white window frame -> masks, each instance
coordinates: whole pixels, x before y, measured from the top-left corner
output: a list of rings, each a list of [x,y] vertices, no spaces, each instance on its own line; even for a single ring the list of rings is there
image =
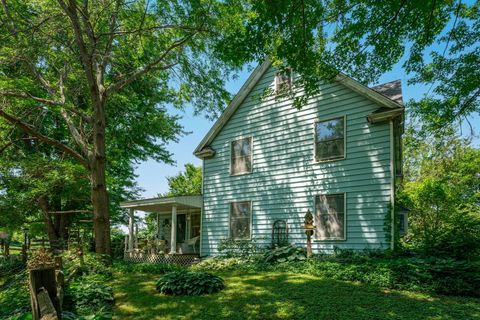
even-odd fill
[[[230,141],[229,146],[230,151],[229,158],[229,172],[230,176],[238,176],[250,174],[253,172],[253,153],[254,141],[253,136],[247,136],[245,137],[239,137],[235,139]],[[250,171],[244,171],[236,173],[233,173],[232,170],[233,170],[232,163],[233,147],[233,143],[240,140],[244,140],[246,139],[250,139],[251,146],[250,147],[250,161],[251,165],[250,167]]]
[[[345,192],[339,192],[335,193],[321,193],[314,195],[314,216],[316,216],[316,209],[317,205],[316,201],[318,196],[330,196],[343,195],[344,208],[343,217],[344,215],[343,226],[344,230],[343,231],[343,238],[334,237],[326,238],[320,238],[320,239],[315,236],[314,237],[314,241],[319,241],[323,242],[328,241],[346,241],[347,239],[347,193]],[[318,226],[315,226],[315,233],[317,230]]]
[[[283,74],[284,74],[281,70],[277,70],[279,71],[275,72],[274,81],[274,91],[275,95],[280,95],[292,90],[293,86],[293,72],[291,68],[287,68],[284,72],[288,72],[288,89],[284,92],[281,91],[279,87],[282,83],[279,83],[277,78]]]
[[[321,163],[328,162],[345,160],[347,157],[347,117],[346,115],[342,115],[340,116],[330,117],[328,118],[315,120],[313,126],[313,131],[314,141],[313,154],[314,162],[317,163]],[[343,157],[339,157],[322,159],[317,158],[317,124],[323,122],[332,121],[330,120],[335,120],[338,119],[343,119],[344,123],[344,131],[343,135],[344,145],[343,143],[344,148]]]
[[[408,211],[402,210],[400,210],[398,214],[400,224],[401,223],[403,223],[403,229],[402,231],[399,224],[399,234],[400,236],[404,236],[408,231]]]
[[[248,241],[252,239],[253,229],[253,201],[249,200],[237,200],[229,202],[229,212],[228,233],[228,238],[233,240],[244,241]],[[241,203],[243,202],[249,202],[250,204],[250,215],[249,219],[250,219],[249,223],[250,233],[248,238],[243,238],[241,239],[237,238],[233,238],[231,232],[232,211],[233,205],[235,203]]]

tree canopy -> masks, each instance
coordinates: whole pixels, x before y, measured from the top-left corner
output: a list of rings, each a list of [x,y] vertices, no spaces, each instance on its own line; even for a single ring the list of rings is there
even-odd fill
[[[405,141],[406,162],[405,171],[405,183],[399,195],[399,203],[410,209],[409,222],[411,230],[404,241],[432,256],[443,255],[461,258],[468,258],[475,255],[479,252],[480,234],[480,162],[480,150],[472,146],[468,140],[460,138],[454,134],[436,137],[418,139],[413,128],[409,128]]]
[[[420,117],[428,130],[437,130],[479,111],[480,77],[478,65],[480,36],[479,2],[444,1],[302,0],[295,1],[209,0],[130,1],[80,0],[35,1],[3,0],[0,12],[0,110],[2,136],[8,146],[34,141],[55,148],[58,157],[66,157],[83,167],[88,176],[98,253],[109,253],[109,205],[108,178],[132,176],[135,162],[151,157],[160,161],[172,161],[165,144],[183,134],[176,118],[167,113],[168,108],[193,106],[196,113],[204,112],[211,117],[217,116],[231,96],[224,88],[226,80],[247,63],[269,59],[280,68],[291,68],[301,76],[295,83],[305,94],[290,93],[299,107],[319,90],[319,82],[333,80],[340,71],[367,84],[373,82],[400,61],[405,71],[411,75],[411,82],[432,87],[421,100],[409,103],[413,115]]]
[[[202,168],[194,165],[188,162],[185,166],[185,171],[181,172],[176,175],[171,177],[167,177],[168,185],[170,190],[164,195],[169,196],[175,196],[196,195],[200,195],[202,192]]]
[[[323,1],[314,0],[284,1],[239,1],[232,2],[244,5],[243,20],[231,26],[232,31],[226,39],[225,47],[233,58],[235,52],[247,53],[251,59],[267,56],[276,64],[290,67],[301,76],[297,84],[305,89],[306,96],[295,96],[297,106],[301,106],[307,97],[319,92],[318,83],[335,77],[339,71],[355,78],[366,84],[374,83],[395,65],[400,63],[405,73],[410,75],[409,83],[422,85],[429,88],[420,100],[409,103],[411,114],[421,118],[426,129],[430,131],[438,130],[480,111],[480,14],[479,1],[453,1],[419,0],[405,1],[345,0]]]

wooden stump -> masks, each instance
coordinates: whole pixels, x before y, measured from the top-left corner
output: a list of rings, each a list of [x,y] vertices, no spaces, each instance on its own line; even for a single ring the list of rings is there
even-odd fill
[[[29,285],[33,320],[39,320],[44,318],[45,314],[41,314],[43,309],[45,313],[50,310],[48,298],[56,313],[54,318],[50,317],[45,319],[60,319],[61,315],[61,306],[57,291],[57,285],[55,268],[53,267],[49,267],[38,269],[33,269],[29,270]],[[44,292],[40,294],[40,300],[39,297],[39,292]]]
[[[48,293],[46,289],[42,287],[39,291],[37,295],[37,302],[38,300],[40,319],[43,320],[59,320],[58,315]]]

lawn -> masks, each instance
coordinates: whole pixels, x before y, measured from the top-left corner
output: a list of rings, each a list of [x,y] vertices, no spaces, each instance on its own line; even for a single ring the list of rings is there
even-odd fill
[[[190,297],[186,296],[178,297],[163,296],[155,291],[155,283],[159,276],[148,274],[116,274],[114,283],[115,301],[114,319],[349,319],[480,319],[480,299],[438,296],[401,291],[384,290],[361,284],[330,280],[309,275],[304,275],[274,272],[244,273],[216,273],[225,280],[226,289],[214,295]]]

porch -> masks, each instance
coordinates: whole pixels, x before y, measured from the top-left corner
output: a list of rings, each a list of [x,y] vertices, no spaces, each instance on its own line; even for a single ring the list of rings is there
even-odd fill
[[[125,240],[125,249],[124,258],[129,261],[138,262],[178,263],[183,264],[187,261],[198,259],[200,246],[200,222],[202,203],[202,195],[196,196],[188,196],[166,197],[129,201],[124,202],[119,205],[123,208],[129,209],[129,217],[128,234]],[[154,234],[147,237],[139,237],[138,220],[137,212],[140,211],[155,215],[155,229]]]

